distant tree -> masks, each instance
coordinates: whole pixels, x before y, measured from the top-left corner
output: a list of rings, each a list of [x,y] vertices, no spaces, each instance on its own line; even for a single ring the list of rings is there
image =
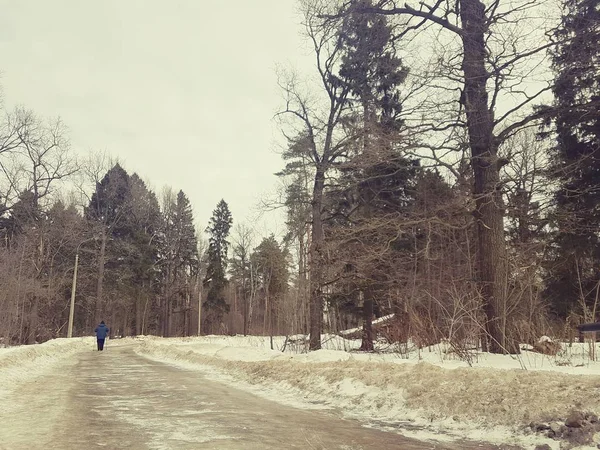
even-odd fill
[[[246,226],[238,224],[235,228],[232,249],[232,256],[230,260],[229,269],[231,276],[231,281],[235,283],[236,295],[240,300],[242,304],[243,335],[247,335],[250,323],[250,310],[252,299],[253,290],[252,281],[252,266],[250,256],[251,256],[253,236],[252,230]]]
[[[123,261],[125,266],[121,272],[122,288],[124,295],[120,298],[122,310],[121,316],[123,323],[123,333],[132,332],[136,334],[142,334],[148,332],[148,315],[153,297],[158,288],[158,271],[157,267],[159,252],[157,235],[160,229],[161,219],[159,205],[155,194],[149,190],[144,182],[135,172],[130,178],[129,203],[129,212],[127,220],[132,233],[123,239],[123,245],[127,250]],[[113,327],[118,326],[114,322]]]
[[[130,183],[129,174],[117,163],[105,175],[97,185],[88,205],[85,209],[85,216],[88,220],[96,238],[97,248],[97,285],[94,311],[94,321],[100,321],[102,314],[107,312],[104,297],[105,275],[105,266],[110,262],[109,275],[112,282],[108,285],[116,289],[122,263],[120,258],[125,256],[124,249],[120,244],[122,239],[131,235],[132,231],[129,221],[130,207]]]
[[[191,204],[184,192],[180,190],[177,195],[176,203],[173,220],[173,225],[177,236],[175,258],[176,256],[175,273],[175,281],[177,285],[177,293],[179,302],[178,309],[183,315],[183,333],[187,335],[191,334],[191,314],[192,308],[191,301],[194,290],[194,280],[199,270],[199,264],[198,245]]]
[[[220,323],[224,315],[229,312],[229,306],[225,300],[225,288],[227,283],[226,274],[228,260],[227,257],[229,243],[227,239],[229,234],[232,223],[232,218],[231,213],[227,204],[224,200],[221,200],[214,211],[206,231],[209,235],[208,262],[207,272],[203,284],[208,289],[206,299],[204,305],[207,312],[206,317],[207,322],[213,326]]]
[[[179,334],[191,334],[191,298],[196,289],[196,279],[199,268],[198,244],[191,205],[184,191],[179,191],[176,196],[171,189],[167,188],[163,194],[163,217],[161,229],[158,239],[160,243],[162,283],[162,305],[161,318],[163,335],[168,336],[174,333]]]
[[[263,239],[259,246],[255,248],[251,257],[252,265],[256,271],[257,279],[254,281],[258,284],[263,300],[263,333],[272,335],[275,331],[275,325],[277,321],[277,313],[280,303],[288,288],[289,273],[288,264],[288,253],[285,249],[281,247],[273,235]]]

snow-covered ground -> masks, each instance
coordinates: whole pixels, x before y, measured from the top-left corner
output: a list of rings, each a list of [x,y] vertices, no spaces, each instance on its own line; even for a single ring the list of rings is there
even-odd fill
[[[402,428],[403,434],[421,439],[434,438],[483,440],[500,444],[510,443],[532,448],[543,442],[558,450],[559,443],[535,434],[527,426],[532,422],[548,422],[566,418],[572,410],[600,413],[600,362],[590,361],[588,344],[566,345],[558,356],[551,357],[528,351],[518,357],[512,356],[471,353],[470,363],[463,361],[445,344],[418,351],[403,349],[402,353],[359,353],[350,351],[360,346],[360,342],[335,336],[324,336],[324,349],[303,354],[304,344],[287,344],[283,353],[285,337],[275,337],[272,351],[269,337],[209,336],[199,338],[181,338],[165,339],[145,337],[137,352],[161,361],[209,374],[214,378],[278,401],[302,407],[324,406],[341,410],[349,417],[357,418],[373,426],[393,429]]]
[[[114,341],[108,345],[130,345],[141,355],[189,370],[197,370],[207,377],[282,403],[302,408],[333,408],[372,427],[401,431],[404,435],[421,439],[471,439],[533,448],[537,445],[546,443],[559,450],[559,443],[532,432],[528,423],[563,421],[572,410],[600,413],[600,362],[590,361],[588,344],[563,344],[563,349],[555,358],[525,350],[519,357],[471,352],[466,363],[446,343],[420,350],[408,347],[395,349],[380,343],[380,353],[358,353],[359,341],[325,334],[322,350],[307,353],[304,336],[295,336],[292,340],[281,337],[273,338],[273,350],[269,337],[214,336],[164,339],[151,336]],[[0,349],[0,406],[5,396],[52,369],[77,362],[79,352],[94,350],[94,338],[56,339],[45,344]],[[600,357],[600,345],[596,352]]]
[[[87,338],[57,339],[38,345],[34,345],[0,348],[0,404],[4,395],[11,392],[19,385],[33,380],[41,375],[50,368],[62,363],[67,359],[72,358],[76,353],[93,348],[95,341],[92,337]]]

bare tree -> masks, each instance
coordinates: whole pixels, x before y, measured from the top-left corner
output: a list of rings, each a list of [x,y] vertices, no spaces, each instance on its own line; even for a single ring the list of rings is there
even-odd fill
[[[234,228],[232,239],[232,256],[229,268],[232,277],[231,281],[235,284],[235,299],[239,298],[242,304],[243,335],[248,335],[249,317],[249,306],[253,290],[251,286],[252,277],[251,270],[252,270],[250,257],[254,243],[254,233],[252,229],[244,224],[237,224]],[[233,309],[234,315],[237,309],[235,303]]]
[[[30,111],[18,109],[15,114],[18,121],[23,125],[17,128],[17,135],[20,142],[20,148],[25,160],[23,164],[23,168],[27,178],[27,183],[23,190],[32,192],[36,206],[43,201],[52,193],[52,189],[59,181],[72,176],[79,171],[76,159],[71,155],[65,127],[60,119],[45,124]]]
[[[302,2],[304,26],[308,39],[312,45],[316,61],[320,98],[314,98],[304,91],[302,85],[295,76],[291,75],[279,82],[286,102],[284,110],[279,113],[279,117],[285,116],[289,118],[284,134],[290,143],[288,158],[299,158],[309,163],[313,170],[311,221],[311,241],[309,266],[310,282],[310,350],[321,349],[321,339],[323,307],[324,298],[323,293],[323,246],[324,242],[323,225],[323,197],[327,176],[338,160],[344,156],[348,139],[343,130],[343,120],[348,107],[347,98],[349,91],[348,86],[338,82],[335,73],[340,56],[341,47],[336,24],[324,25],[319,17],[329,11],[327,2],[319,0],[308,0]]]

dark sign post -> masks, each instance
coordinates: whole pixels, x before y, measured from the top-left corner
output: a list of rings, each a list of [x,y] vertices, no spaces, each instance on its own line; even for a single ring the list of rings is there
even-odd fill
[[[596,322],[592,323],[587,323],[577,326],[580,336],[590,335],[591,339],[591,346],[590,357],[592,361],[595,361],[596,332],[600,331],[600,322]]]

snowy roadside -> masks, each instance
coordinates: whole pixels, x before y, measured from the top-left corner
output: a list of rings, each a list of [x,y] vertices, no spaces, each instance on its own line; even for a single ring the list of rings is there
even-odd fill
[[[69,360],[75,353],[91,349],[94,344],[94,339],[90,337],[85,338],[59,339],[52,340],[42,344],[18,346],[14,347],[0,348],[0,400],[15,389],[19,384],[29,382],[40,376],[57,365]]]
[[[370,425],[390,429],[401,428],[404,435],[422,439],[465,439],[486,441],[491,443],[520,445],[530,449],[542,443],[558,449],[558,442],[532,433],[527,425],[532,422],[546,422],[567,417],[572,409],[599,413],[600,399],[600,365],[592,363],[584,367],[564,367],[540,355],[524,355],[525,360],[516,361],[508,356],[480,355],[479,367],[470,367],[458,360],[444,361],[440,358],[435,362],[436,355],[433,351],[416,358],[403,359],[394,354],[360,354],[337,350],[322,350],[306,354],[284,353],[269,349],[268,338],[215,337],[176,339],[143,338],[137,352],[157,360],[189,369],[201,370],[209,376],[278,401],[305,407],[323,406],[337,409]],[[282,347],[282,337],[275,342],[278,349]],[[538,370],[517,369],[534,365]],[[344,342],[343,347],[354,347],[353,342]],[[340,346],[334,340],[329,345]]]

